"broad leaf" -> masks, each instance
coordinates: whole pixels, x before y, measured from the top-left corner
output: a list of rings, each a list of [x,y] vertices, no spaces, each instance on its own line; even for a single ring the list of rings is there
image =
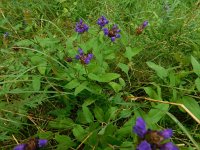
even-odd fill
[[[91,73],[87,76],[92,80],[94,80],[100,82],[109,82],[120,77],[120,75],[116,73],[107,73],[99,75],[98,75]]]
[[[163,67],[156,64],[152,62],[147,62],[147,65],[156,72],[157,75],[162,79],[166,78],[168,75],[168,73],[167,69],[163,68]]]
[[[90,123],[94,121],[94,118],[91,112],[88,107],[84,106],[82,107],[83,113],[87,122]]]
[[[200,65],[198,61],[192,56],[191,57],[191,62],[193,67],[193,71],[200,77]]]
[[[188,108],[193,114],[194,115],[199,119],[200,119],[200,107],[197,101],[191,97],[186,96],[184,97],[179,101]]]
[[[140,48],[136,48],[126,47],[126,52],[124,54],[125,57],[129,59],[130,62],[132,58],[132,57],[138,54],[142,49]]]

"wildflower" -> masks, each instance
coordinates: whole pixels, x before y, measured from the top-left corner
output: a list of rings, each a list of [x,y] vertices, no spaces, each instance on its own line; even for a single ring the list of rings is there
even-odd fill
[[[135,132],[139,137],[142,142],[137,146],[137,150],[153,150],[157,149],[164,150],[178,150],[178,148],[171,142],[164,143],[165,140],[170,138],[173,134],[172,130],[171,129],[167,129],[160,131],[153,130],[149,129],[146,128],[146,124],[144,120],[140,117],[138,118],[137,118],[135,126],[133,128],[133,132]]]
[[[84,31],[88,31],[89,28],[88,25],[84,24],[82,20],[80,18],[80,20],[77,24],[76,22],[76,26],[75,31],[79,33],[80,34],[86,32]]]
[[[118,29],[117,25],[115,25],[112,27],[113,28],[109,30],[108,28],[104,28],[103,30],[105,35],[111,38],[111,41],[114,42],[116,38],[120,38],[120,34],[119,33],[121,30]]]
[[[102,16],[98,19],[97,23],[101,28],[105,26],[105,25],[109,23],[109,21],[103,16]]]
[[[83,51],[80,47],[78,50],[79,54],[78,53],[75,57],[75,59],[80,60],[82,64],[89,64],[92,58],[93,58],[93,54],[92,53],[86,54],[85,55]]]
[[[148,24],[148,21],[144,21],[142,25],[139,26],[136,30],[136,34],[139,35],[141,34]]]
[[[34,138],[30,139],[27,143],[21,144],[20,144],[13,148],[15,149],[12,150],[38,150],[36,149],[41,148],[47,145],[48,141],[49,140],[43,139]]]

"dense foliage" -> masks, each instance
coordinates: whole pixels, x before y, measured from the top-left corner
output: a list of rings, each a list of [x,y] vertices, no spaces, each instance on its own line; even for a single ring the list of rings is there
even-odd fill
[[[19,144],[20,148],[24,150],[28,143],[36,143],[37,148],[63,150],[70,149],[103,150],[118,149],[123,150],[136,149],[140,150],[155,149],[169,150],[183,149],[187,150],[200,149],[200,69],[200,2],[193,0],[180,1],[176,0],[148,0],[144,1],[132,0],[105,0],[92,2],[88,0],[44,0],[1,0],[0,7],[0,90],[0,149],[12,149]],[[159,143],[148,139],[155,137],[159,137]]]

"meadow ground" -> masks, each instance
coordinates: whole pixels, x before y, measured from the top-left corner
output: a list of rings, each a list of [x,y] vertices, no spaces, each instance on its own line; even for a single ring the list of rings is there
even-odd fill
[[[85,0],[0,0],[0,113],[0,149],[5,150],[13,149],[17,144],[24,143],[30,145],[30,139],[36,137],[48,140],[47,144],[41,140],[31,141],[40,145],[41,149],[62,150],[70,149],[125,150],[134,149],[145,150],[141,145],[151,146],[152,150],[156,149],[167,150],[166,142],[172,141],[175,146],[169,150],[181,149],[186,150],[200,149],[200,50],[200,1],[194,0],[143,0],[101,0],[97,1]],[[173,129],[173,137],[169,130],[163,129]],[[147,128],[154,130],[146,132]],[[146,130],[144,123],[141,118],[146,122]]]

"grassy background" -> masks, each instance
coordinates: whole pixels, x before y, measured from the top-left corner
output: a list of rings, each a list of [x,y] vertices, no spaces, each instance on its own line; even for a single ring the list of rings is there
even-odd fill
[[[53,70],[53,72],[49,71],[49,74],[41,75],[36,71],[37,63],[34,63],[35,53],[37,49],[43,54],[47,52],[49,56],[49,62],[56,60],[65,65],[64,57],[66,53],[64,42],[74,35],[74,28],[77,21],[81,18],[88,24],[96,24],[98,17],[104,15],[113,23],[117,23],[122,31],[122,36],[126,34],[127,45],[129,46],[142,48],[142,51],[128,63],[130,76],[131,86],[125,88],[125,93],[132,94],[136,96],[149,96],[143,87],[151,86],[156,91],[156,85],[162,89],[162,98],[170,101],[174,88],[178,94],[178,98],[182,95],[195,98],[199,104],[199,92],[195,90],[194,83],[195,75],[191,73],[192,68],[190,60],[192,54],[198,61],[200,58],[200,8],[200,3],[195,0],[147,0],[143,1],[135,0],[103,0],[105,1],[73,0],[27,0],[0,0],[0,24],[1,40],[0,45],[1,49],[0,54],[0,121],[0,144],[3,149],[11,149],[16,143],[14,137],[21,142],[37,133],[40,134],[43,130],[52,132],[44,136],[50,137],[51,143],[47,149],[54,149],[56,144],[55,140],[51,136],[55,129],[49,128],[48,124],[56,115],[67,116],[75,120],[79,117],[77,111],[88,95],[83,93],[77,97],[68,95],[69,93],[63,90],[62,77],[56,74],[59,70],[56,65],[47,64],[47,70]],[[151,70],[146,63],[148,60],[167,68],[173,68],[174,74],[182,76],[180,80],[181,84],[175,87],[171,86],[154,75],[154,71]],[[170,111],[188,130],[190,135],[198,142],[200,137],[199,127],[192,119],[176,107],[172,107]],[[169,117],[165,117],[158,123],[164,127],[170,125],[177,129],[175,141],[182,142],[187,145],[192,144],[187,136],[178,129],[177,123],[172,122]],[[149,21],[148,27],[141,36],[135,36],[135,29],[145,20]],[[36,83],[39,78],[41,83],[39,92],[33,88],[33,79]],[[20,45],[27,46],[26,50],[15,48]],[[58,132],[59,134],[70,135],[63,129]],[[2,34],[9,31],[9,37],[5,39]],[[33,42],[36,46],[29,46],[29,42]],[[118,56],[114,62],[119,62]],[[148,110],[150,106],[143,106]],[[44,45],[40,42],[43,38]],[[39,54],[38,58],[44,59]],[[57,43],[56,47],[51,43]],[[32,41],[33,37],[38,40]]]

